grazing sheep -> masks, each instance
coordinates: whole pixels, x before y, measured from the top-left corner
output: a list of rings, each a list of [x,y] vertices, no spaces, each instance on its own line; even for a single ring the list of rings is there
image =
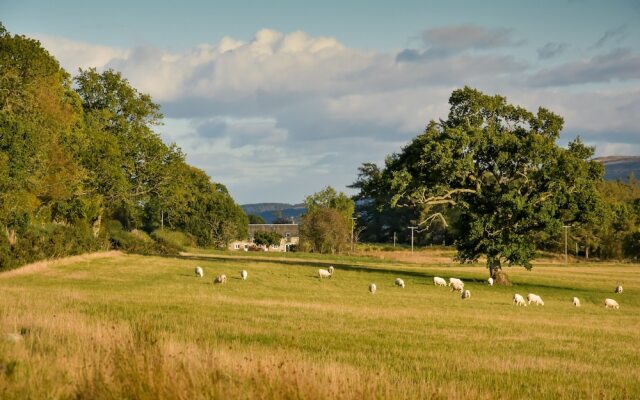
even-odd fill
[[[332,276],[333,272],[334,274],[334,268],[333,266],[329,266],[328,270]]]
[[[242,280],[246,280],[248,275],[248,272],[246,270],[242,270],[241,272],[241,276]]]
[[[203,269],[201,267],[197,266],[196,268],[195,266],[195,275],[200,278],[204,277],[203,276]]]
[[[214,284],[224,284],[227,282],[227,278],[226,275],[223,274],[221,275],[216,276],[214,280]]]
[[[573,301],[572,303],[575,307],[579,307],[581,306],[579,298],[575,297],[573,297]]]
[[[608,298],[604,301],[605,308],[610,308],[619,309],[619,304],[615,300]]]
[[[454,281],[452,284],[451,290],[453,291],[454,290],[458,291],[462,293],[464,289],[464,285],[462,282],[458,282]]]
[[[528,304],[530,305],[533,301],[536,305],[536,306],[540,305],[544,306],[544,303],[540,296],[530,293],[527,296]]]
[[[521,295],[516,293],[513,297],[513,304],[520,306],[524,306],[526,307],[527,305],[524,299]]]
[[[622,294],[623,292],[623,287],[620,285],[618,285],[615,289],[615,293],[618,294]]]
[[[453,286],[454,283],[456,283],[464,288],[464,282],[461,281],[463,280],[456,278],[449,278],[449,286]],[[458,290],[457,288],[456,290]]]
[[[401,288],[405,288],[405,284],[403,280],[401,278],[397,278],[395,281],[395,285],[401,287]]]
[[[466,291],[462,292],[461,298],[463,299],[467,299],[470,298],[470,291],[468,290],[464,290]]]
[[[371,283],[369,286],[369,290],[371,294],[375,294],[375,293],[377,289],[377,287],[375,283]]]
[[[493,286],[494,282],[493,278],[489,277],[487,281],[488,281],[489,286]]]
[[[319,268],[318,273],[320,279],[327,278],[331,278],[333,270],[320,269]]]
[[[447,286],[446,280],[440,277],[433,277],[433,279],[434,285],[439,286]]]

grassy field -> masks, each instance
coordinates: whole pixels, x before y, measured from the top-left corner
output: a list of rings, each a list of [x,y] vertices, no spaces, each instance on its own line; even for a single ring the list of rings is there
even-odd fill
[[[484,283],[487,273],[483,266],[463,266],[442,261],[440,252],[434,262],[418,263],[379,257],[324,257],[316,255],[268,255],[252,253],[209,252],[177,258],[133,256],[114,253],[34,266],[0,275],[0,398],[64,398],[87,399],[113,398],[184,399],[211,398],[361,398],[640,398],[640,266],[619,264],[537,265],[533,271],[509,269],[513,287],[489,287]],[[445,288],[432,286],[432,276],[463,278],[472,296],[467,301]],[[512,294],[538,293],[545,301],[545,307],[516,307],[511,304]],[[334,278],[322,281],[317,278],[318,267],[336,266]],[[606,310],[602,302],[607,296],[619,300],[620,310]],[[227,285],[213,285],[213,277],[223,272],[229,277]],[[204,267],[205,277],[198,280],[192,271],[196,265]],[[401,276],[408,285],[404,290],[393,286],[394,279]],[[625,285],[622,296],[612,293],[618,281]],[[370,282],[376,282],[379,291],[372,296],[367,289]],[[250,271],[247,282],[238,278],[241,268]],[[572,296],[581,298],[582,308],[571,307]]]

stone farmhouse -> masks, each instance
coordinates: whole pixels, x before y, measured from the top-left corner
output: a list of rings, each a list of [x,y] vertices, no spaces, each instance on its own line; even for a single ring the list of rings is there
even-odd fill
[[[269,251],[284,252],[289,251],[291,246],[297,246],[299,242],[299,224],[248,224],[248,230],[249,238],[246,240],[237,240],[230,243],[229,249],[234,250],[249,251],[249,249],[260,249],[264,251]],[[254,242],[254,235],[258,232],[276,232],[282,236],[281,240],[279,245],[270,246],[269,248],[265,248],[265,246],[257,246]]]

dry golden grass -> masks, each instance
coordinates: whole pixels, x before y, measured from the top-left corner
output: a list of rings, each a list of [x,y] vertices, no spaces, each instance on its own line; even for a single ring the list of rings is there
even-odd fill
[[[120,255],[64,260],[42,269],[32,268],[0,279],[0,399],[46,398],[109,399],[184,399],[215,398],[267,399],[474,398],[638,398],[640,393],[640,266],[612,265],[537,266],[533,271],[509,269],[514,288],[485,286],[486,270],[480,266],[403,263],[351,257],[242,256],[214,253],[194,257],[173,258]],[[433,275],[462,277],[472,292],[472,299],[463,301],[447,288],[435,288],[429,280]],[[513,291],[539,293],[545,300],[545,307],[518,308],[510,305]],[[622,280],[625,287],[620,310],[605,310],[600,301],[613,295],[613,285]],[[336,265],[335,277],[321,281],[315,276],[318,266]],[[230,279],[227,285],[212,285],[212,276],[225,272]],[[196,279],[192,270],[197,264],[205,269],[205,279]],[[569,305],[574,294],[581,298],[584,306],[577,310]],[[394,277],[404,278],[407,289],[393,287]],[[367,285],[373,281],[379,285],[376,295],[369,295]],[[249,269],[249,279],[243,282],[237,275],[241,269]]]

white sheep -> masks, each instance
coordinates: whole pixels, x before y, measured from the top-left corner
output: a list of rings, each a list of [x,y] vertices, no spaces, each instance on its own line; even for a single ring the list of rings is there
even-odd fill
[[[572,303],[575,307],[579,307],[581,306],[579,298],[575,297],[573,297],[573,301]]]
[[[536,306],[540,305],[544,306],[544,303],[540,296],[539,296],[535,294],[529,293],[527,296],[528,304],[530,305],[533,301],[536,305]]]
[[[604,301],[605,308],[610,308],[619,309],[619,304],[615,300],[608,298]]]
[[[464,289],[464,284],[461,282],[454,281],[452,284],[451,290],[453,291],[454,290],[458,291],[462,293]]]
[[[434,285],[439,286],[447,286],[446,280],[440,277],[433,277],[433,279]]]
[[[455,283],[457,283],[463,287],[464,287],[464,285],[463,281],[457,278],[449,278],[449,286],[451,286]]]
[[[200,278],[204,277],[203,276],[203,269],[201,267],[197,266],[196,268],[195,266],[195,275]]]
[[[467,299],[470,298],[470,291],[468,290],[464,290],[466,291],[462,292],[461,298],[463,299]]]
[[[527,305],[524,299],[520,294],[516,293],[513,297],[513,304],[520,306],[524,306],[526,307]]]
[[[493,278],[489,277],[487,281],[488,281],[489,286],[493,286],[494,282]]]
[[[248,272],[246,270],[242,270],[241,272],[241,276],[242,280],[246,280],[248,276]]]
[[[377,287],[375,283],[371,283],[369,286],[369,290],[371,294],[375,294],[375,293],[377,289]]]
[[[620,285],[618,285],[615,289],[615,293],[618,294],[622,294],[623,292],[623,287]]]
[[[221,275],[216,276],[214,280],[214,284],[224,284],[227,282],[227,278],[226,275],[223,274]]]
[[[405,288],[405,284],[403,280],[401,278],[397,278],[395,281],[395,285],[401,287],[401,288]]]
[[[320,269],[319,268],[318,273],[320,279],[327,278],[331,278],[332,274],[332,271],[324,269]]]

